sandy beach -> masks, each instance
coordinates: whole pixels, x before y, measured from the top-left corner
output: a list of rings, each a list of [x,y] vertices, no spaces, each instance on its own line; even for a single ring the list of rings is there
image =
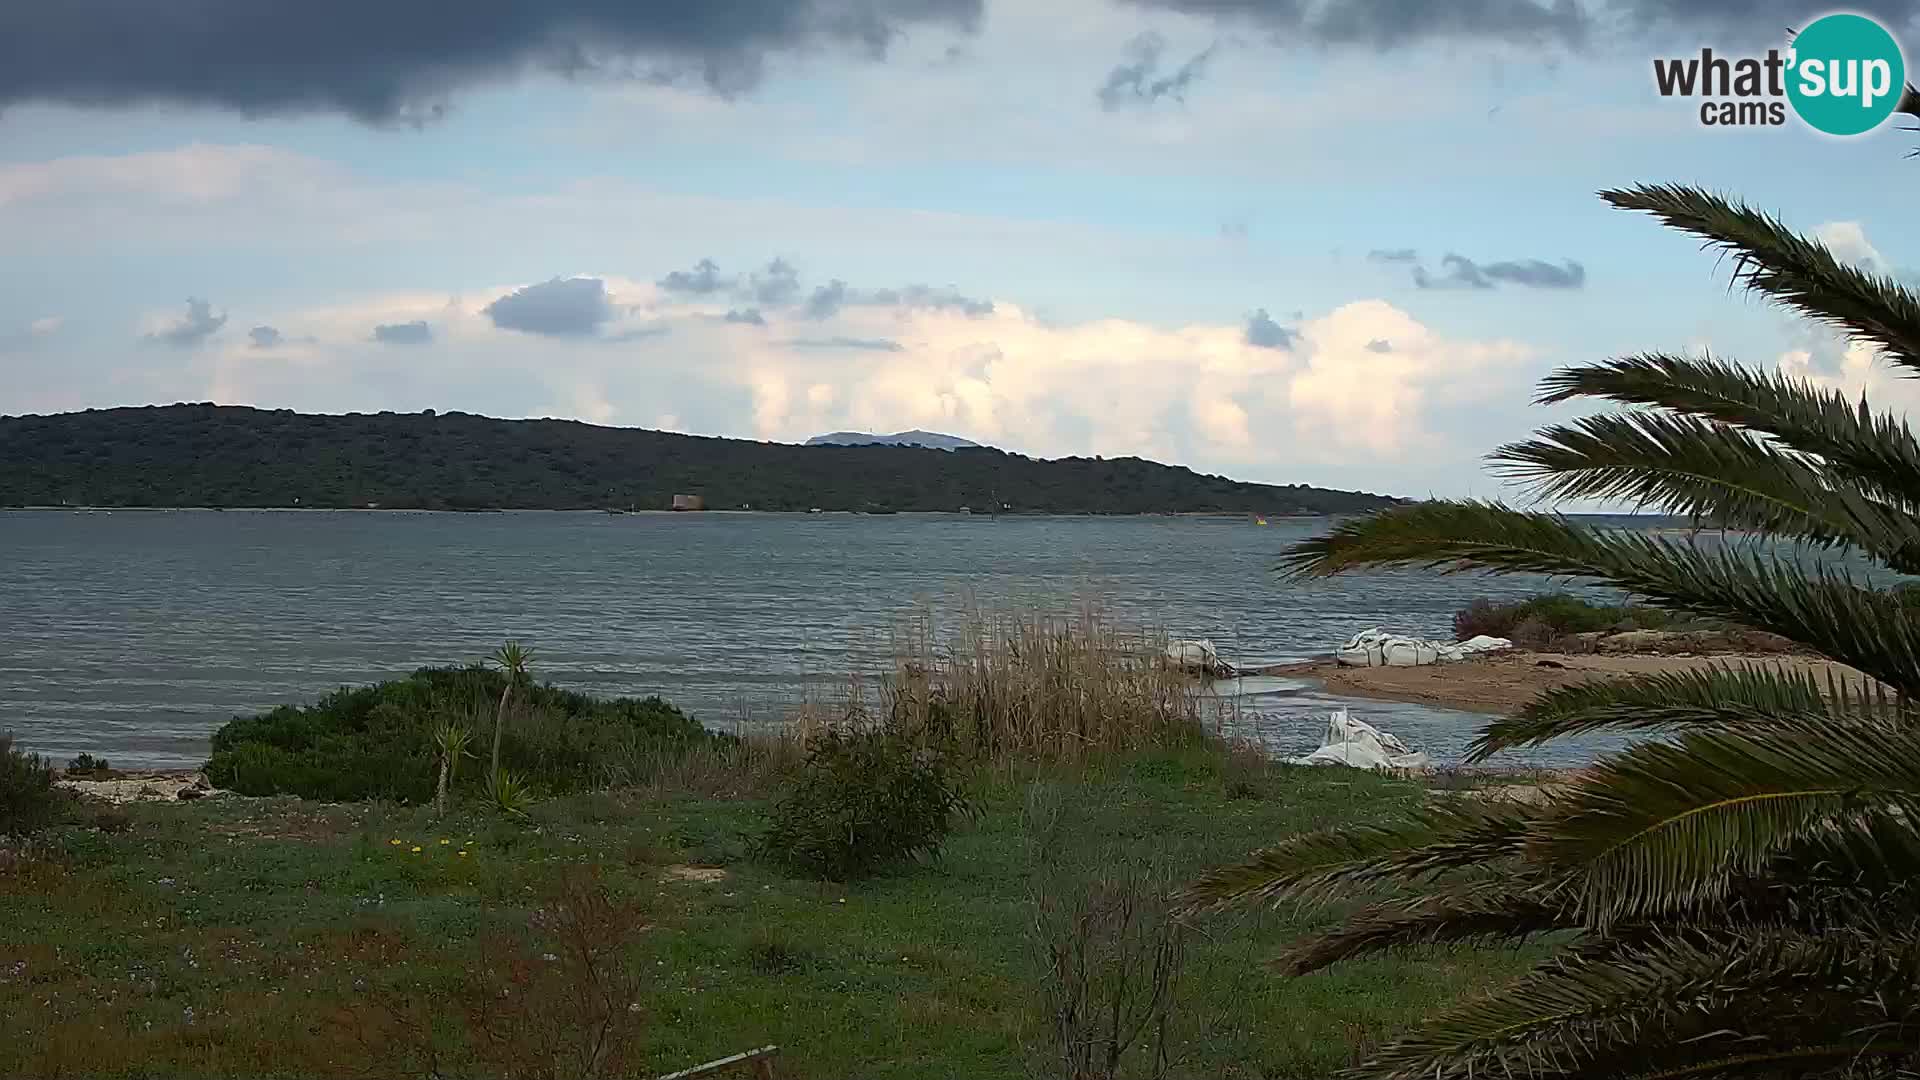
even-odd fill
[[[1417,667],[1349,668],[1328,659],[1277,667],[1269,673],[1318,680],[1330,694],[1419,703],[1494,714],[1511,714],[1539,693],[1575,683],[1649,673],[1693,670],[1714,666],[1757,664],[1783,667],[1794,672],[1813,672],[1823,680],[1830,671],[1856,686],[1866,686],[1866,677],[1852,668],[1816,658],[1796,655],[1716,655],[1574,654],[1516,651],[1461,661]]]

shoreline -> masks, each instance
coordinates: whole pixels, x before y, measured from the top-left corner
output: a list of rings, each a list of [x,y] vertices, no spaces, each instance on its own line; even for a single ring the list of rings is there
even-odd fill
[[[1330,696],[1425,705],[1493,716],[1512,715],[1541,693],[1593,680],[1609,680],[1639,675],[1685,672],[1720,666],[1754,664],[1781,667],[1796,673],[1811,673],[1820,679],[1831,673],[1852,687],[1866,687],[1869,678],[1855,669],[1819,658],[1797,654],[1724,652],[1672,655],[1648,653],[1606,653],[1576,654],[1516,650],[1449,662],[1413,667],[1343,667],[1330,657],[1257,669],[1247,673],[1313,680]]]

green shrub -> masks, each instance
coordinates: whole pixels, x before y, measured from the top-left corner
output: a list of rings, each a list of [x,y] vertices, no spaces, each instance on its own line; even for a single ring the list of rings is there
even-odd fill
[[[796,780],[771,810],[769,824],[755,847],[758,855],[807,875],[839,882],[861,879],[907,862],[935,858],[956,817],[969,811],[968,804],[940,755],[889,727],[828,727],[813,737]]]
[[[95,757],[88,753],[83,752],[70,760],[66,768],[66,773],[71,776],[93,775],[110,771],[111,765],[108,759]]]
[[[432,800],[439,767],[434,732],[449,716],[488,717],[507,680],[502,673],[477,666],[420,669],[407,678],[335,691],[311,706],[285,706],[252,718],[236,718],[214,734],[206,774],[213,785],[247,795],[290,794],[333,802],[387,798],[420,804]],[[585,789],[604,781],[615,764],[637,751],[674,752],[722,739],[659,698],[603,700],[546,685],[526,685],[515,690],[515,708],[521,711],[508,725],[502,740],[502,765],[523,781],[555,794]],[[475,769],[456,777],[458,788],[484,790],[487,771]]]
[[[54,772],[52,765],[39,755],[24,752],[14,747],[12,734],[0,735],[0,835],[26,835],[39,831],[54,822],[60,810],[62,793],[53,786]]]
[[[1659,629],[1671,622],[1670,614],[1660,609],[1637,605],[1603,605],[1564,593],[1541,594],[1522,601],[1500,604],[1483,598],[1474,600],[1454,616],[1453,627],[1456,639],[1463,641],[1479,635],[1508,638],[1522,645],[1537,647],[1567,635],[1608,631],[1624,625],[1636,629]]]

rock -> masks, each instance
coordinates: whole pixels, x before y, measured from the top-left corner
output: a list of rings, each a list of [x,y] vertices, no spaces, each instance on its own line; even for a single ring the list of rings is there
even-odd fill
[[[204,798],[208,792],[204,789],[199,787],[187,787],[179,790],[176,797],[181,800],[191,800]]]
[[[1567,665],[1558,661],[1545,659],[1535,661],[1535,666],[1539,667],[1561,669],[1565,669]]]

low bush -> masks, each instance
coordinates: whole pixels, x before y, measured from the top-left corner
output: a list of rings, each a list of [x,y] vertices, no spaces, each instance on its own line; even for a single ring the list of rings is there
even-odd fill
[[[83,752],[70,760],[66,768],[67,776],[93,776],[109,772],[112,767],[108,759],[95,757],[89,753]]]
[[[757,855],[806,875],[839,882],[862,879],[907,862],[936,857],[957,816],[970,809],[942,754],[903,732],[896,725],[827,727],[813,736],[798,774],[770,811],[768,827],[756,844]]]
[[[1576,634],[1602,632],[1623,627],[1635,629],[1658,629],[1669,625],[1672,616],[1661,609],[1632,604],[1616,605],[1597,604],[1568,593],[1541,594],[1519,602],[1499,603],[1483,598],[1474,600],[1454,616],[1453,627],[1456,640],[1464,641],[1479,635],[1507,638],[1525,646],[1542,647],[1561,637]]]
[[[433,734],[451,716],[472,730],[488,730],[507,677],[498,671],[478,666],[421,669],[404,679],[335,691],[311,706],[285,706],[252,718],[236,718],[214,734],[206,774],[213,785],[247,795],[290,794],[312,799],[343,801],[386,798],[420,804],[433,799],[440,755]],[[543,684],[517,687],[502,741],[501,765],[527,784],[555,793],[586,789],[606,781],[618,763],[637,755],[679,751],[729,737],[716,735],[659,698],[605,700]],[[470,769],[457,774],[455,790],[480,791],[486,786],[487,769]]]
[[[0,835],[29,835],[53,824],[59,815],[63,793],[54,787],[54,770],[52,765],[38,754],[27,753],[14,747],[12,734],[0,734]]]

